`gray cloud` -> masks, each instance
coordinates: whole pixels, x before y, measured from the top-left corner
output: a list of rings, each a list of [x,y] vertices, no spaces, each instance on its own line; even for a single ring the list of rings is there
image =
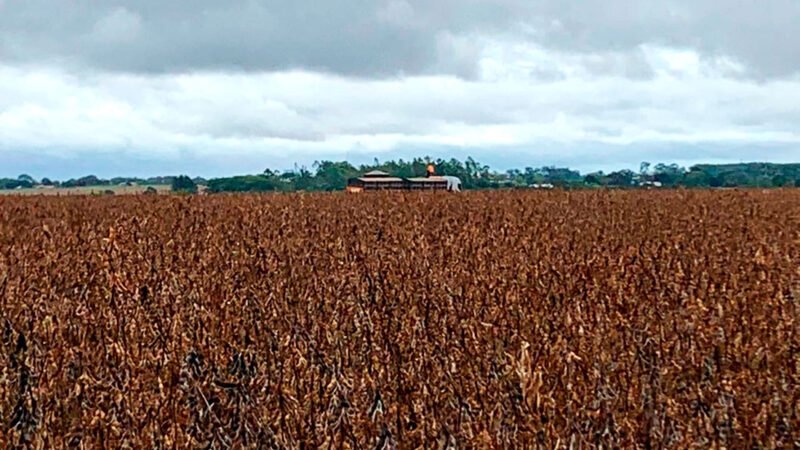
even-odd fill
[[[652,79],[632,80],[621,77],[586,78],[578,75],[546,83],[509,79],[464,81],[454,77],[414,77],[386,80],[360,80],[306,72],[171,75],[151,76],[100,73],[92,76],[75,76],[59,70],[0,69],[0,148],[36,151],[61,147],[65,152],[86,149],[124,151],[167,158],[179,149],[195,149],[220,154],[245,151],[272,157],[295,152],[322,155],[354,149],[380,153],[410,145],[439,147],[452,146],[479,148],[535,146],[544,141],[579,144],[589,142],[622,145],[646,142],[685,144],[717,142],[794,145],[800,142],[797,124],[800,91],[797,80],[757,83],[706,74],[690,64],[684,72],[660,74]],[[692,61],[691,54],[676,58]]]
[[[800,2],[793,0],[772,0],[765,2],[745,0],[617,0],[576,2],[554,1],[532,2],[533,35],[547,46],[580,52],[595,52],[609,50],[626,50],[644,44],[693,49],[710,58],[725,56],[741,62],[756,76],[767,77],[792,75],[800,72],[800,40],[794,38],[796,25],[800,20]]]
[[[692,49],[711,61],[723,56],[743,65],[750,76],[766,78],[797,74],[800,69],[800,39],[794,39],[796,23],[800,23],[800,3],[795,0],[771,0],[767,3],[748,0],[607,0],[603,1],[523,0],[313,0],[273,1],[247,0],[196,0],[189,2],[173,0],[108,1],[6,0],[0,3],[0,58],[7,62],[37,62],[48,61],[113,71],[155,73],[218,70],[268,71],[298,68],[361,77],[377,77],[426,74],[453,74],[469,78],[477,75],[482,39],[504,36],[570,54],[585,55],[582,60],[589,71],[639,78],[653,75],[639,54],[642,44]]]
[[[342,2],[292,1],[268,2],[233,0],[222,2],[204,0],[188,2],[168,1],[114,2],[10,0],[0,12],[0,49],[6,60],[37,61],[52,59],[116,71],[161,72],[204,70],[281,70],[301,68],[349,75],[370,76],[423,73],[443,62],[448,64],[440,70],[451,72],[464,71],[463,62],[452,59],[453,46],[449,44],[444,33],[426,21],[416,22],[415,12],[409,4],[397,1],[387,4],[361,0]]]
[[[96,172],[103,175],[188,171],[199,174],[250,172],[326,158],[347,158],[355,161],[425,154],[444,157],[473,155],[499,167],[554,164],[602,167],[650,159],[679,161],[756,159],[787,160],[800,156],[800,40],[791,38],[800,7],[796,0],[744,1],[718,0],[537,0],[227,0],[128,0],[0,0],[0,168],[1,176],[26,171],[57,176]]]

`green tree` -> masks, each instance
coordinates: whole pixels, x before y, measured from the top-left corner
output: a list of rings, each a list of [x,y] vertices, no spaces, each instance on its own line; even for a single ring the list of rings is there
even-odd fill
[[[36,184],[36,180],[32,177],[31,176],[26,174],[23,174],[18,176],[16,181],[17,181],[19,187],[27,188],[31,188],[32,187]]]
[[[181,175],[176,177],[172,180],[171,187],[172,192],[190,193],[197,193],[197,186],[195,182],[189,177],[185,175]]]
[[[694,166],[688,171],[683,178],[682,183],[684,186],[691,187],[706,187],[711,186],[712,178],[705,172],[701,170],[697,170]]]
[[[262,175],[247,175],[224,178],[212,179],[207,182],[208,191],[212,193],[229,192],[270,192],[296,189],[291,179],[279,177]]]
[[[722,181],[722,186],[727,187],[739,187],[750,186],[754,184],[754,179],[750,175],[750,174],[744,171],[737,171],[722,173],[720,177]]]
[[[12,189],[16,189],[19,185],[20,187],[20,181],[16,179],[6,178],[2,178],[4,179],[0,179],[0,189],[5,189],[3,190]]]
[[[660,163],[655,166],[654,175],[654,180],[660,182],[666,186],[674,186],[680,184],[686,171],[684,168],[676,164],[666,164]]]
[[[346,187],[348,179],[357,176],[359,172],[356,168],[346,161],[339,162],[325,161],[315,163],[316,172],[315,176],[317,187],[322,190],[330,191],[335,190],[341,190]]]
[[[786,185],[788,180],[784,175],[780,174],[773,176],[771,182],[772,186],[777,187],[782,187]]]
[[[581,176],[579,172],[568,168],[561,168],[553,166],[543,167],[540,170],[544,177],[545,182],[557,185],[566,185],[572,183],[581,181]]]
[[[36,184],[36,180],[31,176],[27,174],[22,174],[17,177],[18,182],[19,181],[27,185],[32,185]]]
[[[587,174],[584,178],[584,183],[588,185],[600,185],[603,177],[604,176],[602,171],[599,172]]]
[[[625,169],[610,173],[606,178],[609,185],[616,186],[632,186],[635,174],[632,170]]]
[[[97,186],[108,185],[110,181],[100,179],[96,176],[92,175],[88,175],[77,179],[71,179],[63,183],[63,187],[74,187]]]
[[[292,172],[291,183],[293,190],[298,190],[305,191],[316,190],[316,180],[314,174],[304,166],[297,168]]]

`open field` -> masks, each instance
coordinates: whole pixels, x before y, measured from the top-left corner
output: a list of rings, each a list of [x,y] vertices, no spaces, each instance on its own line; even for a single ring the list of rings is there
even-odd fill
[[[34,195],[54,195],[58,196],[71,195],[94,195],[102,194],[108,190],[112,191],[116,194],[142,194],[148,187],[152,187],[160,192],[169,192],[171,189],[169,185],[145,185],[127,186],[111,185],[109,186],[97,186],[75,187],[64,188],[56,187],[51,188],[45,187],[39,187],[19,189],[0,189],[0,195],[23,195],[27,196]]]
[[[28,442],[34,448],[126,448],[501,448],[712,448],[791,448],[800,442],[800,190],[764,191],[632,191],[325,194],[241,196],[0,197],[0,414],[4,419],[0,448]]]

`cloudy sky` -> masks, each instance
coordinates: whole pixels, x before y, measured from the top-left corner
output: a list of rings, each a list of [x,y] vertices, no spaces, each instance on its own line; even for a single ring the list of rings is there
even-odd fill
[[[497,168],[566,164],[583,170],[637,167],[639,162],[800,161],[800,0],[129,0],[0,0],[0,177],[23,173],[61,178],[93,173],[101,176],[185,173],[208,176],[259,172],[267,167],[285,169],[323,159],[348,159],[354,163],[409,156],[462,157],[470,155]]]

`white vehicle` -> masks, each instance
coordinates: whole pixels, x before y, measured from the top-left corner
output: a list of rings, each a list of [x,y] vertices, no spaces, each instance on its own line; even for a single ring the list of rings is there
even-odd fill
[[[447,190],[451,192],[461,192],[461,181],[458,177],[452,176],[442,176],[447,182]]]

